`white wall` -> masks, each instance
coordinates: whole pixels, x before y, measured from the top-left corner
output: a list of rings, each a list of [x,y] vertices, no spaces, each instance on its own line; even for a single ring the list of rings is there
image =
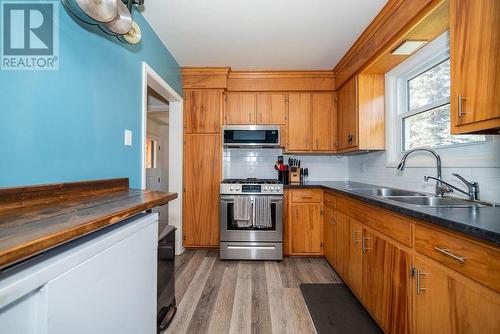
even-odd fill
[[[275,179],[279,176],[277,172],[274,168],[274,165],[279,155],[283,155],[281,149],[256,149],[224,148],[224,154],[223,174],[224,178],[245,178],[249,177],[264,178],[271,178]],[[289,156],[301,160],[301,167],[309,169],[309,181],[343,181],[347,180],[348,174],[348,165],[346,157],[338,158],[334,156],[310,155],[299,156],[299,155]],[[289,155],[284,156],[286,162]]]
[[[402,173],[395,168],[386,166],[386,152],[373,152],[367,154],[349,157],[348,168],[348,176],[350,181],[360,182],[411,190],[426,191],[424,192],[434,193],[435,182],[424,183],[424,175],[436,176],[436,167],[406,167]],[[481,199],[500,203],[500,168],[496,167],[444,167],[442,172],[444,180],[458,187],[465,189],[462,183],[455,177],[450,174],[457,173],[469,180],[479,182]],[[459,196],[459,192],[451,195],[454,196]],[[409,157],[407,162],[411,162],[412,157]],[[429,161],[434,159],[431,155]]]

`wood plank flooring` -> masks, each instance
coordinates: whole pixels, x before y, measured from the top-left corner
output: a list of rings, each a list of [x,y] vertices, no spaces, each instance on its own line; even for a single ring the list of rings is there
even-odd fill
[[[301,283],[342,283],[341,279],[323,258],[285,258],[282,262],[270,261],[220,261],[217,250],[188,250],[176,259],[176,295],[178,310],[173,322],[163,334],[200,333],[212,333],[216,334],[231,333],[274,333],[297,333],[304,334],[316,332],[299,288]]]

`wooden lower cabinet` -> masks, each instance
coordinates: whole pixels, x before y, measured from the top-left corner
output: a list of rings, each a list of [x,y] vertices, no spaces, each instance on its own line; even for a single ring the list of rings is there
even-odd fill
[[[335,208],[330,205],[324,205],[324,223],[323,234],[324,238],[323,245],[323,250],[325,259],[334,267],[337,265],[336,262],[337,257],[336,250],[336,223]]]
[[[321,196],[309,188],[288,193],[292,228],[292,255],[318,254],[320,242],[324,241],[323,253],[325,257],[376,321],[385,333],[416,334],[500,333],[500,294],[496,291],[497,265],[497,248],[459,236],[455,233],[440,231],[396,214],[389,214],[384,210],[353,199],[327,193]],[[460,266],[434,249],[438,246],[446,248],[466,257],[468,262]],[[324,208],[323,227],[323,239],[316,223],[320,218],[321,203],[316,202],[322,197]],[[413,237],[407,240],[404,232],[407,228]],[[483,275],[482,271],[488,271],[488,275]]]
[[[322,255],[322,214],[321,203],[292,203],[290,210],[291,214],[291,233],[292,254],[299,255]]]
[[[216,134],[211,135],[199,134],[194,134],[190,135],[185,135],[184,150],[184,182],[183,205],[183,245],[186,247],[219,247],[219,192],[221,176],[220,170],[221,160],[221,142],[220,135]]]
[[[443,334],[462,333],[479,334],[500,333],[500,299],[498,294],[452,272],[441,265],[421,255],[416,254],[414,263],[415,267],[415,279],[413,283],[415,327],[414,333],[422,334],[435,333]],[[492,271],[491,275],[496,275]]]
[[[363,264],[362,241],[362,237],[363,229],[361,223],[349,217],[348,229],[347,229],[344,230],[345,239],[345,253],[344,251],[345,262],[349,264],[345,267],[344,274],[345,279],[349,284],[353,293],[360,297],[362,296],[362,278]],[[349,235],[345,235],[346,230]]]
[[[410,254],[392,243],[385,238],[368,230],[363,229],[362,240],[363,259],[362,286],[362,299],[365,306],[386,333],[395,333],[402,334],[410,332],[410,290],[411,284],[410,279],[411,259]]]
[[[337,255],[335,270],[345,279],[345,273],[347,269],[349,264],[347,261],[348,257],[349,243],[349,217],[346,215],[336,210],[336,227],[335,238],[336,242],[335,247],[335,252]]]

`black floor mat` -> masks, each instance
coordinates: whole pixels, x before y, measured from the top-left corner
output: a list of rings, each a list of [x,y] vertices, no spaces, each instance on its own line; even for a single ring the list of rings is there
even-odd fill
[[[301,284],[300,288],[315,326],[318,334],[333,334],[356,333],[362,334],[383,333],[382,331],[345,284]]]

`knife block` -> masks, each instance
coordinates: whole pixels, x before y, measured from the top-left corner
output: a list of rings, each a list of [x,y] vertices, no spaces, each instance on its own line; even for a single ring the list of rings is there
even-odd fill
[[[297,167],[292,167],[290,168],[289,177],[289,182],[292,183],[300,183],[300,180],[301,168]]]

